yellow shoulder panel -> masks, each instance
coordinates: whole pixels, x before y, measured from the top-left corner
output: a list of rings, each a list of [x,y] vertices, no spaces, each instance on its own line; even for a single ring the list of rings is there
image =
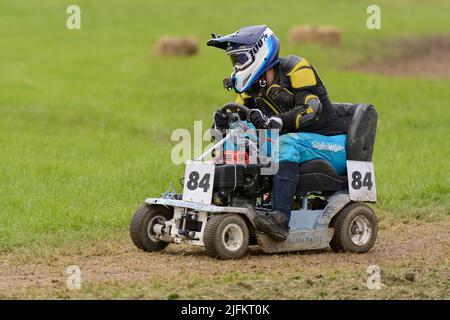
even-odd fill
[[[287,72],[287,76],[290,76],[298,70],[303,67],[310,67],[310,66],[309,62],[305,59],[302,58],[292,69],[288,74]]]
[[[314,73],[312,69],[310,68],[304,68],[299,70],[298,70],[290,75],[290,77],[291,83],[293,88],[300,88],[312,86],[316,85],[317,81]]]

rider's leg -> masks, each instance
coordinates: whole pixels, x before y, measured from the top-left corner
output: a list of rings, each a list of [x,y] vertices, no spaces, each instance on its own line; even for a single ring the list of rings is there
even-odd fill
[[[298,169],[297,155],[298,151],[295,144],[295,139],[288,135],[282,135],[279,140],[279,151],[274,153],[274,158],[278,165],[278,171],[273,177],[272,200],[272,205],[273,211],[265,215],[257,216],[254,221],[257,227],[275,239],[282,241],[286,240],[289,232],[289,223],[292,204],[294,195],[297,188],[299,174]]]
[[[279,154],[277,157],[279,162],[279,168],[277,173],[273,179],[272,202],[274,211],[264,216],[259,216],[254,220],[257,227],[277,240],[285,240],[288,235],[288,227],[293,199],[296,189],[297,191],[299,172],[298,165],[303,162],[315,159],[323,159],[329,161],[339,175],[345,172],[346,151],[345,151],[346,135],[326,136],[310,133],[290,133],[280,137]]]
[[[297,189],[299,174],[299,167],[298,163],[294,162],[289,162],[285,161],[279,163],[279,167],[278,172],[273,178],[272,201],[272,206],[273,210],[277,210],[283,212],[286,216],[289,221],[294,196]]]
[[[273,210],[265,215],[258,215],[254,220],[255,224],[259,230],[263,231],[276,240],[283,241],[287,239],[289,232],[289,224],[292,202],[297,188],[298,178],[298,163],[292,162],[281,162],[277,173],[273,178],[272,201]]]

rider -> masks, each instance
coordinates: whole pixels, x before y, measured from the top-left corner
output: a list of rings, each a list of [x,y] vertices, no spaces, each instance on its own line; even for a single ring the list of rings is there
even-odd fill
[[[280,42],[271,29],[264,25],[241,28],[234,33],[224,36],[213,34],[207,45],[223,49],[230,56],[233,66],[233,71],[230,77],[224,80],[224,85],[227,90],[234,89],[237,94],[236,102],[250,108],[249,119],[257,129],[279,129],[281,133],[279,144],[279,169],[273,178],[272,203],[273,211],[263,215],[257,215],[254,221],[258,228],[277,240],[283,241],[287,239],[289,228],[289,222],[293,200],[299,181],[299,163],[315,159],[323,159],[328,161],[340,176],[346,171],[346,154],[345,147],[347,130],[343,122],[338,118],[335,110],[328,97],[327,92],[316,71],[306,59],[291,55],[279,57]],[[227,129],[228,123],[227,115],[217,111],[214,115],[216,129]]]

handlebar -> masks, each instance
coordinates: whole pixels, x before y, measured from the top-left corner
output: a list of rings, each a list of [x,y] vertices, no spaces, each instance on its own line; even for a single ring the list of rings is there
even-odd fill
[[[246,146],[253,150],[260,156],[257,144],[251,139],[258,140],[258,137],[254,133],[249,136],[248,134],[242,135],[250,128],[243,122],[249,118],[248,117],[250,110],[249,108],[243,105],[239,104],[235,102],[230,102],[223,105],[219,110],[222,113],[227,114],[231,117],[228,117],[230,125],[230,131],[226,135],[226,136],[219,141],[200,156],[195,161],[201,161],[207,156],[215,149],[223,145],[227,140],[231,139],[232,141],[237,138],[243,138],[246,140],[244,142]],[[273,142],[271,138],[266,137],[265,140],[269,142]],[[244,121],[241,121],[242,118]]]
[[[243,105],[239,104],[235,102],[231,102],[224,104],[220,109],[222,113],[238,113],[238,114],[242,113],[244,116],[243,118],[247,119],[250,109],[247,107]]]

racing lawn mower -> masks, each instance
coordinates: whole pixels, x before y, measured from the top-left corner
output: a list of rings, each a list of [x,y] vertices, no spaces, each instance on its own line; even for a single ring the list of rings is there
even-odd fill
[[[347,155],[347,175],[339,176],[327,161],[319,159],[308,161],[299,165],[299,185],[294,200],[289,226],[289,235],[286,241],[277,241],[257,229],[253,221],[257,214],[264,214],[271,210],[270,194],[272,187],[272,175],[261,174],[268,163],[241,161],[234,156],[231,162],[219,163],[201,161],[207,154],[217,149],[235,136],[240,129],[241,119],[246,118],[249,110],[244,106],[234,103],[229,103],[222,106],[222,111],[231,113],[230,132],[196,161],[188,161],[186,165],[183,194],[168,191],[159,198],[148,198],[133,216],[130,227],[131,239],[138,248],[147,251],[161,251],[170,243],[186,243],[204,247],[209,256],[221,259],[237,259],[244,256],[249,245],[258,245],[263,252],[268,253],[289,252],[330,248],[337,252],[341,251],[364,253],[370,250],[374,244],[377,232],[377,219],[374,212],[366,202],[376,202],[376,194],[374,170],[371,160],[374,146],[377,120],[377,113],[373,105],[337,103],[333,104],[339,117],[344,120],[348,128],[346,149]],[[251,147],[255,148],[255,144],[249,139],[246,143],[247,149]]]

